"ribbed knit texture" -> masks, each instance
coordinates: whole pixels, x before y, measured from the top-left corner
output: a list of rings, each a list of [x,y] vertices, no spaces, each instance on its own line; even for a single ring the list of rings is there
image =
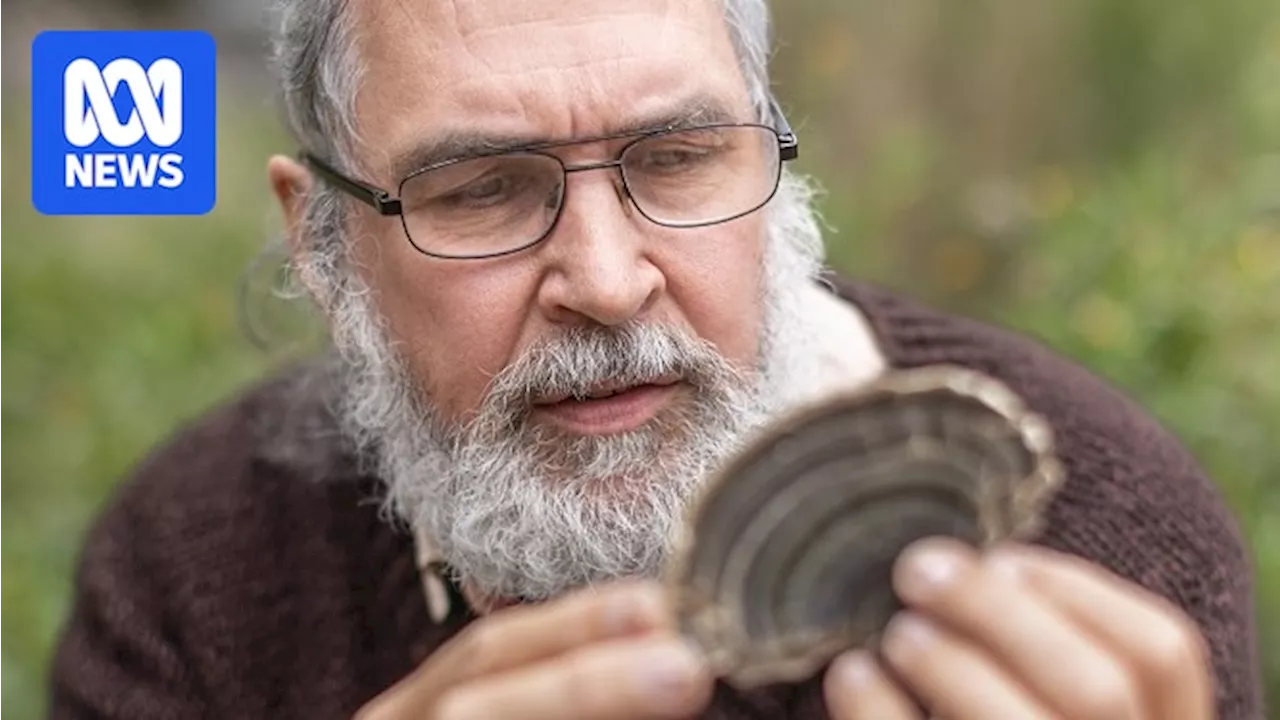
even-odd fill
[[[271,380],[182,430],[145,460],[105,510],[87,538],[76,581],[75,600],[52,667],[52,718],[346,718],[409,671],[473,617],[464,609],[437,626],[428,619],[409,534],[380,516],[377,479],[359,476],[333,437],[315,453],[282,453],[265,450],[261,430],[289,424],[280,418],[280,379]],[[868,317],[891,365],[904,368],[944,362],[972,368],[1003,380],[1053,426],[1069,479],[1051,507],[1043,544],[1088,558],[1173,600],[1199,622],[1211,647],[1220,720],[1262,719],[1249,558],[1241,538],[1214,485],[1179,443],[1126,398],[1077,366],[1020,335],[930,310],[873,287],[832,279],[841,295],[857,303]],[[708,718],[825,718],[819,678],[804,685],[739,694],[720,687]]]

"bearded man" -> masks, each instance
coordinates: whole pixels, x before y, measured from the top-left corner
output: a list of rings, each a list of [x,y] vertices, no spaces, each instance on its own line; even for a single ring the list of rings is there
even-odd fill
[[[268,163],[298,278],[327,319],[334,348],[327,356],[266,381],[181,431],[141,465],[94,528],[82,557],[75,603],[53,667],[53,716],[69,718],[775,718],[1120,718],[1166,720],[1261,718],[1248,555],[1214,487],[1183,448],[1122,395],[1032,341],[823,273],[819,234],[804,181],[786,167],[799,143],[768,87],[769,22],[764,0],[469,0],[286,0],[276,43],[284,100],[301,155]],[[674,531],[698,486],[756,427],[825,391],[862,384],[888,370],[936,363],[956,364],[1000,378],[1054,427],[1067,476],[1038,542],[981,553],[935,538],[911,546],[894,566],[895,590],[906,605],[885,631],[878,654],[851,650],[807,682],[740,692],[711,676],[697,650],[677,637],[664,593],[654,586]]]

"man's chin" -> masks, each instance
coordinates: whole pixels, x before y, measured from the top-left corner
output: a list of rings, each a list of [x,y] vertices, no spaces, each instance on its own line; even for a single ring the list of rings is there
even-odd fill
[[[639,491],[651,490],[655,484],[666,480],[683,465],[692,443],[691,430],[681,419],[664,413],[629,431],[604,435],[585,435],[565,432],[559,427],[540,427],[536,433],[538,438],[532,445],[532,455],[537,474],[556,487],[569,487],[591,496],[623,496]]]
[[[582,497],[588,500],[614,504],[632,502],[651,496],[656,484],[665,481],[650,471],[631,474],[613,474],[580,479],[579,486]]]

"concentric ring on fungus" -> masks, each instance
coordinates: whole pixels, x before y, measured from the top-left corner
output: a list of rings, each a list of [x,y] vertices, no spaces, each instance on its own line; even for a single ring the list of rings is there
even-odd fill
[[[716,675],[739,687],[806,680],[845,648],[874,646],[881,629],[900,606],[890,586],[891,565],[904,547],[925,536],[948,535],[980,547],[1004,540],[1027,540],[1041,530],[1041,513],[1063,479],[1048,425],[1000,382],[976,372],[951,366],[934,366],[890,372],[864,387],[825,398],[775,421],[710,479],[689,513],[666,575],[681,632],[702,647]]]

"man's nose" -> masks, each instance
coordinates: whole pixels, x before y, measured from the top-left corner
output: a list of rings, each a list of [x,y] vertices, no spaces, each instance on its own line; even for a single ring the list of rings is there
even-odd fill
[[[650,309],[665,289],[665,278],[646,253],[648,224],[636,211],[626,194],[616,170],[595,170],[570,176],[559,221],[542,249],[551,264],[539,292],[539,302],[547,316],[555,322],[570,323],[592,322],[603,325],[619,325],[642,315]]]

